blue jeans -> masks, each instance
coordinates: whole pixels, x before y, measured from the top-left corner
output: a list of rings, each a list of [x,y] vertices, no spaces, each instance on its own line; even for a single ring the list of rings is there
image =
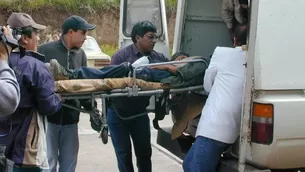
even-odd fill
[[[47,131],[47,149],[48,161],[50,168],[50,170],[46,170],[44,171],[52,172],[56,172],[57,166],[57,160],[59,163],[59,172],[74,172],[76,168],[77,162],[77,158],[79,149],[78,126],[77,124],[67,125],[58,125],[48,122]]]
[[[195,141],[191,148],[187,154],[183,162],[183,166],[184,172],[215,172],[221,157],[221,154],[231,145],[229,144],[220,142],[215,140],[200,136],[198,136]]]
[[[72,70],[72,78],[69,79],[95,79],[114,78],[118,78],[128,76],[130,69],[131,71],[131,66],[127,63],[123,63],[119,65],[112,65],[106,66],[102,68],[98,69],[86,67],[82,67]]]
[[[152,170],[151,158],[152,154],[151,142],[150,127],[150,123],[148,115],[141,116],[134,119],[128,120],[121,120],[117,115],[113,108],[107,108],[107,121],[112,141],[115,151],[117,159],[119,171],[122,172],[134,172],[132,161],[132,157],[131,140],[132,139],[137,160],[137,166],[139,172],[151,172]]]
[[[123,63],[119,65],[112,65],[104,67],[100,69],[91,68],[87,67],[81,67],[76,69],[72,71],[72,78],[69,79],[95,79],[114,78],[118,78],[127,77],[130,71],[132,72],[132,67],[127,63]],[[137,78],[140,79],[147,80],[145,81],[159,82],[163,79],[168,77],[172,75],[171,73],[165,70],[160,70],[148,68],[145,67],[140,70],[137,70],[136,75]]]
[[[161,80],[166,78],[170,76],[172,76],[172,74],[166,70],[151,69],[151,68],[146,67],[136,72],[136,78],[145,80],[146,81],[156,82],[160,82]]]

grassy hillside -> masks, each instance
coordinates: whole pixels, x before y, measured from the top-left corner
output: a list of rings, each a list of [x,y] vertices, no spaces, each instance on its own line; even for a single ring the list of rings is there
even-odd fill
[[[16,11],[28,11],[36,9],[42,9],[40,8],[50,7],[67,10],[72,12],[82,8],[86,8],[95,10],[96,9],[107,9],[115,7],[115,8],[119,7],[120,1],[121,0],[68,0],[0,0],[0,7],[5,8]],[[166,0],[167,9],[174,10],[177,4],[177,0]]]
[[[50,16],[56,20],[59,19],[58,15],[64,15],[72,13],[76,14],[81,13],[80,11],[91,13],[92,12],[99,11],[105,14],[110,11],[117,13],[119,12],[120,0],[0,0],[0,7],[3,11],[2,15],[8,17],[8,14],[13,11],[19,11],[24,12],[31,13],[32,17],[34,15],[39,22],[43,21],[43,23],[50,21],[53,22],[47,24],[57,26],[62,23],[57,23],[50,19]],[[117,43],[107,43],[100,41],[99,43],[103,51],[107,54],[111,56],[117,51],[118,47]],[[166,0],[167,12],[175,12],[177,4],[177,0]],[[103,22],[103,26],[99,23],[93,18],[92,22],[96,23],[102,29],[105,21],[106,23],[109,19],[101,17]],[[115,38],[115,34],[112,32],[109,33],[109,30],[105,30],[101,31],[101,30],[96,34],[101,34],[108,33],[108,36],[112,34]],[[47,14],[51,15],[49,16],[40,18],[36,16],[43,16]],[[114,27],[111,25],[105,26],[106,27]],[[114,20],[113,19],[110,15],[110,20]]]

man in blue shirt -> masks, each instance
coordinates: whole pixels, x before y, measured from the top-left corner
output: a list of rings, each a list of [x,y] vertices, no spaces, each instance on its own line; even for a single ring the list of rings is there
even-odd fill
[[[145,108],[149,105],[150,96],[144,96],[142,97],[130,97],[111,98],[111,105],[107,110],[107,121],[109,126],[111,137],[118,161],[118,167],[120,172],[134,172],[132,161],[131,143],[130,136],[133,141],[134,148],[137,159],[137,165],[140,172],[152,172],[151,161],[152,150],[151,145],[150,124],[148,115]],[[164,55],[153,50],[155,44],[157,40],[156,35],[157,29],[150,21],[143,21],[135,24],[131,33],[133,44],[121,49],[114,54],[111,61],[111,65],[118,65],[124,62],[128,62],[132,63],[143,56],[149,56],[152,60],[163,61],[163,62],[168,61],[164,56]],[[123,120],[122,117],[125,118],[134,117],[133,119],[127,120]]]

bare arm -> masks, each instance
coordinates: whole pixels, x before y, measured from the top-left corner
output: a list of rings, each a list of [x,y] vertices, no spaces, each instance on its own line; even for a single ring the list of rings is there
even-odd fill
[[[153,66],[152,69],[165,70],[166,70],[175,75],[177,74],[177,67],[173,65],[160,65],[158,66]]]

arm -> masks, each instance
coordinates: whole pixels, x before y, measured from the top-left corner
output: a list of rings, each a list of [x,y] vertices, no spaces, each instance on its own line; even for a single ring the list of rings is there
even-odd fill
[[[11,46],[6,46],[1,40],[0,42],[0,86],[1,84],[0,93],[0,117],[3,116],[12,114],[16,109],[18,106],[20,99],[20,89],[15,75],[14,72],[9,66],[7,62],[8,57],[10,52],[11,52],[12,48]],[[12,36],[10,34],[9,28],[3,27],[2,27],[4,35],[8,36]]]
[[[20,99],[20,93],[19,86],[14,73],[12,69],[10,69],[10,68],[5,60],[0,60],[0,83],[1,87],[0,92],[0,116],[10,115],[11,114],[15,111],[19,103]]]
[[[177,67],[172,65],[168,65],[167,70],[173,74],[176,75],[177,73]]]
[[[55,93],[55,87],[54,82],[47,68],[43,63],[39,63],[36,67],[35,76],[34,74],[35,80],[35,97],[37,105],[36,107],[37,107],[38,112],[42,115],[51,115],[57,112],[61,107],[61,102],[57,95]]]
[[[203,84],[204,82],[204,90],[209,93],[211,90],[214,83],[215,78],[217,73],[216,58],[213,56],[210,63],[208,68],[205,72],[204,80]]]
[[[177,67],[173,65],[161,65],[157,66],[153,66],[150,68],[154,69],[161,70],[166,70],[175,75],[177,74]]]
[[[221,11],[222,17],[229,30],[232,30],[233,26],[234,11],[234,7],[233,3],[230,3],[230,0],[223,0],[222,4],[222,8]]]
[[[124,62],[123,59],[122,52],[119,51],[117,52],[112,56],[111,60],[110,65],[118,65]]]

